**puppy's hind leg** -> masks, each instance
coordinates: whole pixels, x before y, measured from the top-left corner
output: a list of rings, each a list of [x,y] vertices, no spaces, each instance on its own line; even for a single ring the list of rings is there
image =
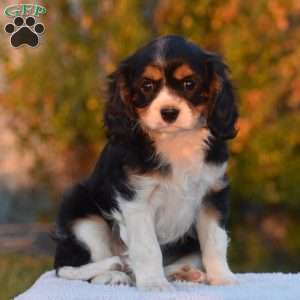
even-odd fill
[[[100,274],[102,274],[108,271],[114,270],[121,269],[122,265],[120,258],[116,256],[112,257],[110,257],[97,262],[90,263],[77,267],[66,266],[62,267],[57,271],[57,275],[60,277],[67,279],[80,280],[89,280]]]
[[[97,262],[109,257],[113,256],[112,251],[112,234],[111,229],[107,223],[102,217],[98,216],[91,216],[87,218],[80,219],[74,222],[72,229],[73,233],[77,240],[87,247],[90,253],[92,263],[93,262]]]
[[[58,276],[68,279],[87,280],[91,280],[92,283],[115,284],[129,284],[131,280],[127,274],[121,271],[122,267],[122,262],[118,256],[113,256],[112,248],[113,244],[112,232],[105,220],[98,216],[94,216],[76,221],[73,226],[73,232],[77,240],[81,243],[89,250],[92,262],[78,267],[72,267],[66,266],[61,268],[57,271]]]

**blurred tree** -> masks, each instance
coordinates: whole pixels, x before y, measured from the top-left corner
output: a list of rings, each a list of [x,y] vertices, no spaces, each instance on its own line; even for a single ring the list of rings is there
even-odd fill
[[[71,170],[72,175],[81,173],[77,168],[86,169],[99,148],[104,138],[102,127],[102,116],[101,111],[106,80],[106,75],[111,72],[118,61],[138,47],[141,43],[147,39],[148,34],[143,15],[145,8],[136,1],[95,1],[80,1],[54,0],[48,6],[48,13],[43,20],[46,24],[46,30],[39,48],[35,49],[8,49],[2,52],[2,61],[5,61],[5,68],[8,85],[3,92],[2,105],[6,108],[11,109],[21,122],[15,123],[15,128],[23,142],[23,146],[27,145],[34,149],[37,162],[44,164],[50,162],[50,168],[58,153],[77,162],[68,164]],[[56,152],[51,161],[49,154],[49,149]],[[36,169],[41,176],[41,164]],[[21,56],[17,64],[15,56]]]
[[[0,104],[15,113],[22,122],[16,123],[20,136],[43,157],[49,161],[49,149],[59,151],[67,157],[75,153],[76,165],[82,166],[93,161],[103,139],[101,112],[106,75],[112,71],[117,62],[155,35],[174,33],[182,35],[194,41],[204,48],[221,53],[230,67],[240,101],[239,137],[231,143],[233,158],[230,168],[234,197],[231,223],[232,249],[230,254],[237,271],[280,270],[299,270],[300,239],[298,235],[300,206],[299,202],[300,162],[299,110],[300,106],[300,6],[298,0],[262,0],[254,2],[237,0],[175,1],[167,0],[145,1],[129,0],[78,1],[55,0],[48,4],[48,13],[45,18],[46,31],[39,49],[3,50],[4,44],[0,52],[8,84],[5,97],[0,98]],[[12,52],[22,54],[21,62],[16,64]],[[36,138],[45,143],[46,148],[36,146]]]

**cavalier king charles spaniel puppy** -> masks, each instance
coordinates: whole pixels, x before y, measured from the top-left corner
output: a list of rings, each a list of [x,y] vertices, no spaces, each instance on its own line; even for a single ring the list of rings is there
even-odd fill
[[[225,225],[227,215],[229,186],[226,171],[228,157],[227,140],[236,136],[235,124],[238,116],[232,84],[228,77],[228,69],[219,56],[201,49],[191,42],[181,37],[172,35],[157,38],[121,62],[116,70],[109,78],[109,95],[104,114],[104,119],[108,140],[92,173],[89,177],[76,185],[65,194],[58,217],[55,232],[57,244],[54,264],[57,276],[64,278],[86,280],[93,283],[118,284],[135,284],[141,290],[160,291],[172,289],[171,280],[202,282],[215,285],[229,284],[237,282],[228,265],[226,256],[228,240]]]

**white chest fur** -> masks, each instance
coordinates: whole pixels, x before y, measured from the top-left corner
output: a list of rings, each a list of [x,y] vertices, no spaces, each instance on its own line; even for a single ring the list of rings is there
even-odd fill
[[[173,169],[180,169],[183,171],[192,171],[193,168],[197,173],[198,167],[194,164],[203,162],[205,151],[204,151],[207,146],[205,143],[209,136],[209,131],[206,129],[197,129],[199,130],[187,131],[182,131],[178,133],[174,134],[169,134],[165,133],[152,135],[156,146],[156,151],[158,152],[162,159],[170,163]]]
[[[201,130],[181,133],[176,136],[155,136],[155,142],[156,148],[162,159],[171,165],[172,171],[170,175],[164,177],[152,175],[136,176],[132,176],[131,181],[137,193],[137,202],[147,204],[153,212],[156,233],[160,244],[164,244],[176,240],[186,233],[194,222],[200,205],[204,196],[210,187],[217,183],[220,178],[224,175],[226,164],[214,165],[205,163],[204,159],[206,146],[205,141],[210,133],[206,130],[202,129]]]

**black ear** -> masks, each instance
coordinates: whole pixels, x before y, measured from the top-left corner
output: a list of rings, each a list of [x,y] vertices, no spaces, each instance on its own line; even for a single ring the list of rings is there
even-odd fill
[[[126,72],[128,72],[127,67],[125,63],[121,63],[118,69],[108,77],[108,100],[105,107],[104,116],[104,123],[106,127],[107,131],[108,137],[116,137],[120,138],[124,137],[128,137],[133,130],[135,126],[136,121],[131,110],[129,88],[127,84]]]
[[[214,76],[218,82],[218,89],[217,89],[213,99],[211,99],[211,103],[209,111],[208,122],[208,126],[213,135],[223,140],[235,138],[237,132],[235,128],[235,124],[238,117],[238,113],[236,103],[236,101],[232,84],[228,78],[228,68],[222,61],[219,57],[215,56],[209,63],[210,67],[213,68]]]

